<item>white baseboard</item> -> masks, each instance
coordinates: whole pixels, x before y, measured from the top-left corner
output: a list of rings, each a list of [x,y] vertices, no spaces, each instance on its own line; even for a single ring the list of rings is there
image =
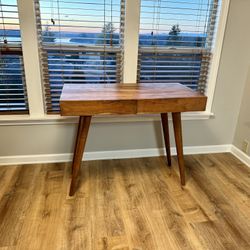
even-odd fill
[[[250,156],[249,156],[242,151],[238,148],[236,146],[232,145],[231,149],[231,153],[245,164],[249,167],[250,167]]]
[[[163,155],[165,154],[165,148],[150,148],[148,149],[142,149],[124,150],[106,151],[86,152],[84,155],[84,160],[91,160],[112,159],[138,158],[143,157],[151,157]],[[43,163],[66,162],[71,161],[73,155],[69,153],[63,154],[49,154],[27,155],[3,156],[0,157],[0,165],[11,165],[24,164]],[[232,147],[229,143],[224,145],[197,146],[188,146],[184,147],[184,154],[188,155],[189,154],[198,154],[213,153],[230,152]],[[176,149],[171,147],[171,154],[176,156]]]

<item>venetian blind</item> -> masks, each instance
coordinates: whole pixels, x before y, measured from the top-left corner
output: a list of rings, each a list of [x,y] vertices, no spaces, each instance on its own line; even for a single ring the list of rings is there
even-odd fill
[[[36,9],[37,23],[39,35],[40,55],[43,73],[44,90],[45,102],[47,113],[54,113],[59,112],[59,100],[62,88],[65,83],[69,84],[100,83],[113,83],[120,82],[122,73],[121,59],[122,55],[122,40],[124,13],[125,8],[123,0],[36,0]]]
[[[25,81],[21,43],[21,39],[19,23],[17,4],[16,0],[0,0],[0,114],[7,114],[24,113],[28,113],[28,105]]]
[[[140,25],[139,46],[138,69],[138,82],[178,82],[198,91],[205,93],[211,59],[213,55],[212,52],[216,31],[218,15],[220,7],[220,0],[214,0],[141,0],[141,10]]]

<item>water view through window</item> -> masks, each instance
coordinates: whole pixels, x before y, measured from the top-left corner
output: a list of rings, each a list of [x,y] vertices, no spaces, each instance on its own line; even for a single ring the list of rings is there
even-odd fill
[[[156,1],[152,0],[141,0],[139,48],[138,69],[138,82],[160,82],[164,83],[173,82],[177,82],[193,89],[205,92],[209,69],[210,62],[212,57],[211,53],[215,35],[214,37],[217,21],[217,17],[220,4],[219,0],[160,0]]]
[[[113,83],[120,82],[122,63],[122,43],[125,7],[125,0],[34,0],[36,4],[37,24],[41,48],[42,46],[41,59],[43,70],[43,77],[47,106],[47,110],[59,111],[59,98],[64,83]],[[206,82],[208,68],[211,56],[211,49],[214,36],[220,0],[141,0],[138,70],[138,82],[179,82],[191,88],[196,89]],[[17,15],[16,6],[16,0],[2,0],[1,12],[2,16],[0,26],[0,41],[3,48],[6,43],[20,45],[20,30],[16,20]],[[11,67],[20,67],[16,60],[12,62]],[[18,83],[18,78],[14,78],[13,83]],[[1,84],[5,83],[1,79]]]

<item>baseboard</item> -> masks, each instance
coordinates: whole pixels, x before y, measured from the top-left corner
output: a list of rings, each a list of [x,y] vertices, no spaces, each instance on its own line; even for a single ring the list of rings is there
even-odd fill
[[[232,145],[231,148],[231,150],[232,154],[240,160],[249,167],[250,167],[250,156],[249,156],[242,151],[238,148],[236,146]]]
[[[91,160],[112,159],[138,158],[145,157],[151,157],[163,155],[165,154],[165,148],[150,148],[148,149],[142,149],[124,150],[106,151],[86,152],[84,155],[84,160]],[[46,154],[30,155],[26,155],[4,156],[0,157],[0,165],[10,165],[25,164],[42,163],[65,162],[71,161],[73,155],[69,153],[64,154]],[[232,146],[227,144],[225,145],[221,145],[199,146],[188,146],[184,147],[184,154],[188,155],[189,154],[202,154],[213,153],[230,152]],[[171,154],[176,156],[176,149],[171,147]]]

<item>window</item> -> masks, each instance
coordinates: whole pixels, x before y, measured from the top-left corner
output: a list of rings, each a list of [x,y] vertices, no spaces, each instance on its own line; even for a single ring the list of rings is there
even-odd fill
[[[28,105],[25,82],[25,77],[24,73],[21,40],[17,5],[16,0],[0,0],[0,114],[5,114],[28,113]]]
[[[139,37],[138,75],[138,82],[160,82],[164,83],[171,82],[177,82],[204,93],[206,90],[207,81],[211,59],[213,55],[212,52],[213,44],[220,4],[219,0],[141,0],[140,32]]]
[[[39,41],[41,49],[40,55],[43,73],[44,93],[45,102],[47,113],[55,113],[59,112],[59,100],[62,88],[64,83],[72,84],[87,83],[113,83],[120,82],[121,72],[122,42],[122,31],[124,15],[124,0],[36,0],[36,6],[37,24],[39,35]]]
[[[22,119],[55,119],[44,114],[58,114],[60,110],[59,100],[63,84],[107,83],[156,82],[178,82],[208,95],[207,113],[210,113],[217,73],[230,0],[86,0],[0,0],[0,114],[18,114],[29,113]],[[219,13],[221,16],[217,35],[217,25]],[[21,119],[12,116],[10,120]],[[216,36],[216,46],[213,45]],[[2,119],[10,119],[3,116]]]

